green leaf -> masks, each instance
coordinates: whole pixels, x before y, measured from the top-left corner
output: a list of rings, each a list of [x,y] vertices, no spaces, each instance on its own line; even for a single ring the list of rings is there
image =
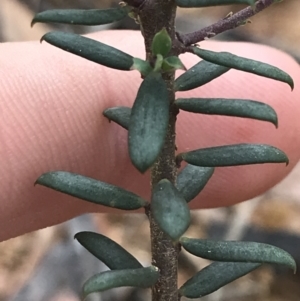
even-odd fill
[[[97,258],[103,262],[109,269],[114,270],[135,269],[143,267],[134,256],[133,256],[117,243],[105,236],[97,233],[91,232],[80,232],[75,235],[75,237],[81,245]]]
[[[73,173],[62,171],[52,171],[54,172],[49,172],[42,175],[38,178],[35,184],[39,184],[67,194],[84,200],[90,202],[114,208],[126,210],[134,210],[145,206],[148,204],[144,199],[133,193],[116,186],[87,177]]]
[[[207,295],[219,289],[229,283],[245,275],[259,267],[262,264],[258,263],[247,263],[225,262],[214,262],[200,271],[194,276],[185,283],[183,285],[179,290],[179,294],[188,298],[199,298]]]
[[[169,113],[169,103],[167,87],[160,73],[152,73],[145,78],[140,87],[131,112],[128,137],[129,153],[133,164],[141,173],[145,172],[156,160],[163,146],[168,127]]]
[[[131,66],[131,70],[136,70],[140,72],[141,74],[142,75],[146,77],[148,75],[152,72],[152,68],[149,63],[148,61],[145,61],[141,59],[137,58],[133,58],[133,60],[134,64]]]
[[[177,56],[172,56],[165,58],[162,64],[162,70],[166,72],[170,72],[178,70],[178,69],[187,70],[183,63],[181,61]]]
[[[175,101],[175,103],[179,109],[190,112],[206,114],[215,115],[220,115],[240,117],[248,118],[265,121],[268,121],[272,123],[277,127],[278,125],[277,115],[274,109],[270,106],[261,102],[251,100],[243,99],[232,99],[210,98],[180,98]]]
[[[111,120],[118,124],[122,127],[126,129],[128,129],[130,120],[131,108],[127,107],[122,106],[118,107],[114,107],[106,109],[103,113],[103,115],[111,121]]]
[[[194,255],[200,257],[214,261],[237,262],[267,263],[272,264],[280,264],[292,269],[296,272],[296,262],[289,253],[277,247],[262,243],[234,241],[217,241],[202,239],[193,239],[186,237],[181,237],[180,242],[186,251]]]
[[[169,53],[172,47],[172,41],[165,27],[162,30],[155,34],[155,35],[152,42],[151,49],[153,54],[156,55],[161,54],[159,55],[165,56]]]
[[[184,198],[170,181],[166,179],[163,179],[155,185],[153,191],[152,196],[151,207],[153,216],[155,220],[161,229],[163,231],[174,240],[176,240],[186,231],[190,224],[190,211],[186,202]]]
[[[50,44],[69,52],[99,64],[112,68],[120,70],[130,70],[134,63],[132,56],[117,49],[92,39],[75,34],[70,33],[56,32],[51,32],[44,35],[41,40],[42,41],[44,40]]]
[[[256,0],[175,0],[176,4],[180,7],[185,7],[189,8],[194,7],[202,7],[217,6],[226,5],[243,4],[254,5],[255,1]]]
[[[287,83],[293,90],[294,86],[293,79],[285,72],[278,68],[268,64],[254,60],[245,58],[226,52],[216,52],[205,50],[195,47],[193,47],[193,50],[196,55],[205,60],[225,67],[232,68],[262,76],[268,78]]]
[[[176,91],[185,91],[193,89],[204,85],[215,79],[231,69],[226,67],[221,66],[202,60],[184,73],[175,80],[175,85],[174,87]]]
[[[278,149],[272,146],[261,144],[236,144],[223,146],[200,149],[180,154],[179,155],[183,160],[190,164],[200,166],[209,167],[213,167],[232,166],[253,164],[270,163],[284,163],[288,164],[289,160],[285,153]]]
[[[163,56],[161,54],[157,54],[155,63],[153,71],[156,72],[160,72],[162,67],[163,61]]]
[[[188,164],[179,174],[177,178],[177,188],[186,201],[189,202],[193,199],[200,193],[207,183],[213,174],[215,168],[209,167],[201,167]]]
[[[159,270],[156,266],[152,266],[145,268],[134,269],[118,270],[108,271],[97,274],[88,279],[83,286],[83,300],[90,294],[96,292],[101,292],[112,288],[121,287],[129,287],[148,288],[154,285],[157,281],[159,277]]]
[[[86,10],[78,9],[57,9],[44,11],[37,14],[32,21],[31,26],[32,26],[36,23],[59,23],[77,25],[84,25],[89,26],[109,24],[110,23],[121,20],[126,17],[129,11],[130,11],[129,7],[121,7],[117,8],[111,8],[103,10],[95,9]]]

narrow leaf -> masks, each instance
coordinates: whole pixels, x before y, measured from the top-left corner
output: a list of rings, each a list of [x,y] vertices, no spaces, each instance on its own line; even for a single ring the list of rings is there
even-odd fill
[[[214,261],[237,262],[267,263],[272,264],[280,264],[296,271],[296,265],[295,261],[289,253],[277,247],[262,243],[234,241],[217,241],[202,239],[193,239],[186,237],[181,237],[180,242],[184,248],[190,253],[197,256]]]
[[[209,167],[201,167],[188,164],[179,174],[177,178],[177,188],[186,201],[189,202],[193,199],[200,193],[207,183],[213,174],[215,168]]]
[[[200,149],[180,154],[179,155],[183,160],[190,164],[200,166],[209,167],[213,167],[232,166],[253,164],[270,163],[284,163],[288,164],[288,158],[285,153],[278,149],[272,146],[261,144],[236,144],[223,146]]]
[[[140,87],[131,112],[128,137],[129,153],[133,164],[141,173],[145,172],[156,160],[163,146],[168,127],[169,113],[169,104],[167,87],[160,73],[152,73],[146,77]]]
[[[134,63],[132,56],[119,50],[115,48],[92,39],[75,34],[71,33],[55,32],[49,32],[42,37],[41,41],[44,40],[50,44],[69,52],[99,64],[112,68],[120,70],[131,70],[131,68]]]
[[[155,34],[155,35],[152,42],[151,49],[153,54],[156,55],[160,54],[161,55],[164,57],[165,56],[169,53],[172,47],[172,41],[165,27],[162,30]]]
[[[205,60],[225,67],[232,68],[243,71],[251,73],[276,80],[287,83],[293,90],[294,84],[293,80],[290,75],[278,68],[268,64],[254,60],[242,57],[226,52],[216,52],[205,50],[195,47],[193,47],[193,50],[196,55]]]
[[[126,210],[133,210],[138,209],[147,205],[146,201],[137,195],[133,193],[116,186],[87,177],[73,173],[62,171],[52,171],[54,172],[49,172],[42,175],[38,178],[35,184],[39,184],[67,194],[84,200],[90,202],[114,208]]]
[[[154,285],[157,281],[159,277],[159,269],[154,266],[149,266],[151,267],[134,269],[118,270],[108,271],[97,274],[88,279],[83,286],[83,300],[90,294],[96,292],[101,292],[112,288],[121,287],[129,287],[148,288]]]
[[[161,54],[157,54],[156,57],[155,65],[154,66],[153,71],[156,72],[160,72],[162,67],[163,61],[163,56]]]
[[[165,58],[162,64],[162,67],[163,71],[167,72],[171,72],[179,69],[186,70],[187,70],[183,63],[181,61],[177,56],[171,56],[166,58]]]
[[[44,11],[36,14],[32,21],[31,26],[32,26],[36,23],[56,23],[80,25],[84,25],[89,26],[109,24],[110,23],[121,20],[126,17],[130,9],[127,7],[120,7],[118,8],[111,8],[103,10],[95,9],[86,10],[78,9],[57,9]]]
[[[214,262],[200,271],[194,276],[185,283],[183,285],[179,290],[179,294],[188,298],[199,298],[207,295],[219,289],[229,283],[245,275],[259,267],[262,264],[258,263],[247,263],[225,262]]]
[[[218,65],[202,60],[184,73],[176,79],[175,84],[175,91],[185,91],[193,89],[204,85],[215,79],[230,70],[230,68]]]
[[[265,121],[268,121],[272,123],[277,127],[278,124],[277,115],[274,109],[270,106],[261,102],[251,100],[241,99],[232,99],[210,98],[180,98],[175,101],[175,103],[179,109],[186,111],[197,113],[207,114],[214,115],[220,115],[240,117],[248,118]]]
[[[128,129],[129,124],[130,120],[131,108],[127,107],[113,107],[106,109],[103,113],[103,115],[111,121],[111,120],[118,124],[122,127],[126,129]]]
[[[256,0],[175,0],[176,4],[180,7],[185,7],[189,8],[194,7],[202,7],[217,6],[226,5],[243,4],[254,5],[255,1]]]
[[[109,269],[114,270],[135,269],[143,267],[134,256],[133,256],[117,243],[105,236],[97,233],[91,232],[80,232],[75,235],[75,237],[81,245],[97,258],[103,262]]]
[[[166,179],[164,179],[154,186],[152,197],[151,207],[153,216],[160,228],[168,235],[174,240],[176,240],[186,231],[190,224],[190,211],[186,202],[182,196],[171,182]]]

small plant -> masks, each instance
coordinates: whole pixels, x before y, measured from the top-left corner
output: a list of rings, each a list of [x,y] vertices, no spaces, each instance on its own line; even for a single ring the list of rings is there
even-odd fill
[[[169,0],[129,0],[118,8],[102,10],[53,10],[42,12],[36,15],[32,23],[41,22],[52,22],[85,25],[101,25],[120,20],[128,15],[132,16],[140,24],[145,43],[146,59],[135,58],[117,49],[86,37],[74,34],[58,32],[50,32],[43,36],[41,40],[94,62],[108,67],[126,71],[133,70],[139,71],[143,79],[132,107],[118,107],[108,108],[102,113],[105,117],[128,130],[128,145],[130,158],[134,166],[142,173],[151,170],[151,180],[152,194],[150,202],[131,192],[101,181],[65,171],[47,172],[39,177],[36,183],[93,203],[125,210],[144,209],[150,223],[152,258],[152,265],[144,268],[133,256],[112,240],[100,234],[89,232],[76,233],[75,237],[86,249],[108,266],[111,270],[92,276],[83,286],[83,300],[89,294],[123,286],[152,288],[152,301],[178,301],[183,296],[190,298],[198,298],[214,292],[226,284],[250,272],[264,263],[280,264],[295,270],[295,261],[288,253],[274,246],[254,242],[216,241],[182,236],[190,224],[190,211],[188,205],[202,190],[213,174],[216,167],[264,163],[288,163],[288,158],[282,151],[272,146],[260,144],[242,144],[213,147],[176,154],[175,123],[180,110],[201,114],[222,115],[256,119],[273,123],[277,128],[277,114],[269,105],[252,100],[213,98],[175,98],[176,92],[189,90],[202,86],[222,75],[231,69],[236,69],[287,83],[293,88],[293,79],[282,70],[264,63],[240,57],[230,53],[209,51],[199,47],[196,43],[248,22],[248,18],[268,7],[277,0]],[[189,34],[181,34],[175,31],[174,21],[177,7],[203,7],[238,3],[250,6],[208,27]],[[207,267],[201,270],[178,289],[177,282],[177,269],[178,255],[182,248],[194,255],[214,261]],[[201,58],[200,62],[187,70],[178,55],[189,52]],[[175,80],[175,72],[178,68],[186,71]],[[183,161],[188,164],[178,173],[179,169]]]

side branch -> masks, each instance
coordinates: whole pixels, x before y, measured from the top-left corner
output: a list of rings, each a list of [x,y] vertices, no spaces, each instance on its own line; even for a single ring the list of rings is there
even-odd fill
[[[204,40],[208,38],[211,38],[219,34],[242,25],[247,21],[247,19],[255,15],[263,10],[278,0],[260,0],[255,3],[255,8],[248,7],[228,17],[221,20],[214,24],[204,28],[198,31],[186,34],[181,34],[177,33],[177,37],[185,46],[189,46],[195,44]]]
[[[131,6],[135,8],[140,8],[144,2],[144,0],[128,0],[124,1],[124,2]]]

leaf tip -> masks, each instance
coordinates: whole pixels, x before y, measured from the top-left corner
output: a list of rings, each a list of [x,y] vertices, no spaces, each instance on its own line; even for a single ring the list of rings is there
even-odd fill
[[[283,163],[286,163],[286,166],[290,165],[289,164],[289,159],[287,155],[283,152],[283,153],[285,157]]]
[[[110,109],[108,109],[110,108],[106,109],[102,112],[103,116],[107,118],[110,123],[111,121],[111,120],[109,116],[109,113],[108,113]]]
[[[42,180],[45,174],[45,173],[41,175],[36,179],[35,183],[34,181],[34,185],[35,187],[38,183],[38,185],[42,185]]]
[[[292,92],[294,89],[294,82],[292,78],[291,77],[289,84],[291,88]]]
[[[41,44],[45,39],[46,41],[46,36],[49,34],[47,33],[45,34],[41,37],[40,42]]]
[[[139,172],[143,174],[148,170],[149,166],[147,166],[144,164],[135,164],[136,169],[137,168]]]
[[[37,23],[37,21],[34,17],[30,24],[31,28]]]

